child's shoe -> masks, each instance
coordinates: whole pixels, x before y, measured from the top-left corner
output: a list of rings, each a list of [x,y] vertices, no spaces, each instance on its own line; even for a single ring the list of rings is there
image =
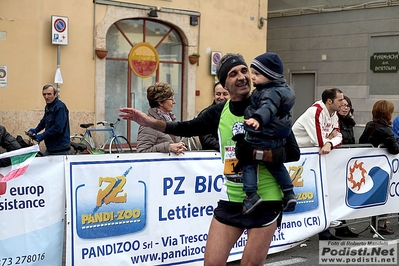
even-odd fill
[[[250,195],[251,196],[246,196],[243,202],[243,214],[248,214],[254,210],[256,206],[260,204],[262,201],[262,200],[256,192],[255,192]]]
[[[292,192],[288,193],[285,193],[284,197],[283,198],[283,212],[290,212],[294,211],[297,203],[295,194]]]

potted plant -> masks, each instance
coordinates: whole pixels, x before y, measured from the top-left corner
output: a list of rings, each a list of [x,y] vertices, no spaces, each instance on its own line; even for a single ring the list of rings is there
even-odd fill
[[[198,53],[194,53],[190,55],[189,56],[189,61],[191,64],[195,64],[199,62],[198,61],[200,56]]]
[[[95,51],[96,54],[99,59],[101,59],[105,58],[108,52],[106,49],[100,48],[96,48]]]

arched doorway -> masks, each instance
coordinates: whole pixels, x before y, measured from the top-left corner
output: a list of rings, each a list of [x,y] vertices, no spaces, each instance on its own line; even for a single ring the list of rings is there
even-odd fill
[[[174,112],[179,121],[182,117],[183,87],[183,76],[184,62],[183,58],[184,50],[182,39],[178,31],[172,26],[162,22],[150,19],[142,18],[135,19],[125,19],[115,22],[108,30],[106,36],[106,47],[108,51],[105,68],[105,107],[104,114],[105,120],[112,122],[116,120],[120,107],[125,106],[133,107],[146,113],[149,107],[146,95],[146,90],[149,85],[159,81],[166,82],[172,85],[175,92],[175,98],[178,101],[174,107]],[[160,59],[159,67],[154,75],[148,78],[142,78],[134,74],[130,69],[128,65],[128,54],[133,46],[142,42],[146,42],[152,45],[158,52]],[[128,123],[124,122],[117,129],[118,133],[127,136],[129,140],[132,144],[136,142],[138,126],[136,123]]]

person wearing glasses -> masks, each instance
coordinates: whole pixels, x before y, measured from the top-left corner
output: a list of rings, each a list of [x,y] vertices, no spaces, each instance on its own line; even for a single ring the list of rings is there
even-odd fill
[[[355,144],[355,140],[354,133],[353,129],[356,124],[353,113],[354,111],[350,98],[344,94],[344,99],[342,103],[341,107],[337,113],[339,120],[340,131],[342,135],[342,144]],[[335,229],[335,235],[341,237],[358,237],[358,234],[351,231],[351,229],[347,226],[343,226]],[[343,219],[342,224],[344,224],[347,222]]]
[[[348,97],[344,95],[344,100],[342,101],[342,105],[340,109],[337,113],[337,114],[339,118],[340,131],[342,135],[342,140],[343,138],[342,144],[355,144],[355,140],[354,133],[353,129],[356,124],[353,113],[355,111],[353,110],[351,101]]]
[[[137,142],[137,152],[141,153],[148,152],[158,152],[167,153],[172,152],[177,155],[185,152],[187,149],[184,143],[179,141],[179,137],[170,134],[166,134],[148,127],[140,126],[138,131]],[[173,105],[177,103],[174,98],[174,91],[168,83],[159,82],[152,85],[147,88],[147,97],[150,107],[148,111],[148,116],[158,120],[162,120],[168,122],[173,122],[177,120],[173,112]]]

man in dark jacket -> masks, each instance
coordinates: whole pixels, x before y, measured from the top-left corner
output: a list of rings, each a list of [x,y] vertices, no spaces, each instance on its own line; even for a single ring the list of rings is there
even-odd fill
[[[200,134],[199,138],[203,150],[215,150],[219,151],[219,143],[217,130],[211,134],[201,135]],[[211,107],[211,106],[224,102],[230,98],[230,96],[228,90],[221,85],[219,81],[214,84],[214,100],[212,104],[206,108],[201,111],[198,115],[199,115]]]
[[[6,150],[8,152],[14,150],[20,149],[21,147],[20,145],[14,137],[8,133],[4,126],[0,125],[0,146]],[[5,167],[11,165],[11,163],[10,158],[3,158],[5,159],[0,159],[0,167]]]
[[[36,128],[29,129],[29,132],[36,134],[36,137],[39,142],[44,140],[47,149],[43,155],[43,156],[52,155],[66,155],[70,154],[70,134],[69,115],[69,111],[65,104],[58,98],[58,93],[54,86],[50,84],[43,86],[43,96],[46,102],[45,113],[43,117]],[[37,134],[43,130],[45,128],[45,133]]]

